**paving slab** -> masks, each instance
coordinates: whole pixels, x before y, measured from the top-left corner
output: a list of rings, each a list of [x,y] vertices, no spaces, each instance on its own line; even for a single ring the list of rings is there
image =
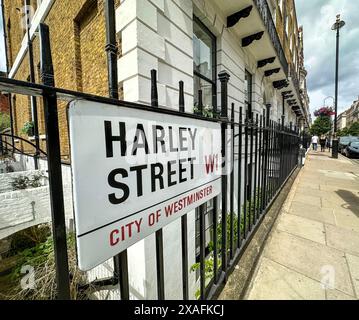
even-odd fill
[[[293,199],[293,201],[298,202],[305,204],[310,204],[316,206],[321,207],[321,203],[322,203],[320,195],[318,198],[318,196],[310,195],[306,195],[296,194]]]
[[[326,299],[329,300],[343,300],[341,301],[348,300],[357,300],[355,297],[351,296],[337,290],[327,290]]]
[[[312,205],[293,201],[288,213],[300,216],[321,222],[335,225],[335,218],[333,213],[333,209],[329,208],[322,208],[319,206]]]
[[[354,293],[344,253],[340,251],[330,247],[280,231],[276,230],[269,244],[265,249],[264,253],[264,257],[268,258],[306,276],[319,282],[323,281],[327,268],[332,269],[335,273],[334,288],[339,290],[349,295],[354,295]]]
[[[344,228],[336,226],[330,225],[325,225],[326,233],[327,245],[333,248],[335,248],[344,252],[350,253],[359,256],[359,233],[352,231],[351,232]]]
[[[313,220],[304,218],[299,216],[288,214],[283,214],[279,219],[277,227],[278,230],[282,231],[316,242],[326,245],[325,231],[324,224]]]
[[[354,288],[356,295],[357,298],[359,298],[359,257],[350,254],[346,254],[346,258],[348,263],[350,272],[352,277],[352,280]]]
[[[258,271],[257,279],[248,297],[246,298],[253,300],[325,300],[325,289],[321,288],[321,283],[305,276],[266,258],[264,258]]]
[[[334,208],[334,214],[336,222],[336,225],[342,228],[353,231],[359,233],[359,219],[357,215],[351,210],[350,209],[338,208]]]
[[[359,165],[353,163],[342,157],[334,160],[329,153],[315,153],[311,151],[304,167],[298,176],[266,244],[249,287],[246,297],[250,299],[305,299],[350,300],[359,299]]]

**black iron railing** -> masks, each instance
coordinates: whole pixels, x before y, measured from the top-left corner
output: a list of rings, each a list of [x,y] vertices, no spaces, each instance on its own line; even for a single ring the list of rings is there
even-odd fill
[[[273,20],[272,15],[270,9],[266,0],[254,0],[254,2],[260,14],[264,24],[266,28],[278,56],[280,62],[282,66],[284,72],[288,77],[288,65],[283,48],[280,41],[275,24]]]
[[[179,117],[200,119],[208,122],[218,122],[222,125],[221,136],[222,159],[225,159],[222,174],[221,194],[213,198],[211,238],[208,238],[205,216],[208,212],[207,203],[196,209],[199,215],[200,251],[199,261],[200,281],[198,299],[214,299],[219,293],[274,200],[298,165],[300,137],[297,128],[286,127],[269,119],[266,114],[252,112],[245,115],[242,109],[234,104],[228,107],[228,90],[229,76],[225,71],[218,74],[221,85],[221,113],[219,117],[215,111],[213,119],[202,116],[203,106],[198,106],[198,114],[184,112],[184,83],[179,83],[179,110],[158,107],[158,100],[156,72],[151,72],[152,107],[145,105],[55,88],[52,80],[53,76],[49,31],[46,26],[40,25],[41,70],[43,85],[8,79],[0,78],[0,89],[8,92],[41,97],[47,116],[45,120],[51,206],[53,219],[58,299],[70,298],[65,225],[63,189],[61,177],[61,164],[58,122],[56,107],[58,99],[74,100],[81,99],[154,112]],[[189,273],[193,266],[189,266],[188,254],[189,243],[195,240],[195,235],[191,238],[187,231],[188,216],[184,215],[181,219],[182,271],[182,297],[189,300]],[[129,273],[136,270],[129,270],[123,259],[119,259],[118,266],[113,278],[98,281],[90,285],[99,289],[104,284],[118,285],[123,299],[129,298]],[[157,291],[159,299],[166,299],[165,292],[164,250],[166,246],[162,237],[162,229],[156,232],[156,259]],[[240,116],[235,119],[235,110]]]

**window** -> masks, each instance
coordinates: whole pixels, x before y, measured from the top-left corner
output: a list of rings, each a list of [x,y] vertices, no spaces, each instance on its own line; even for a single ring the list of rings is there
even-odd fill
[[[194,56],[193,60],[194,66],[194,105],[198,106],[199,97],[198,92],[202,90],[203,105],[216,108],[217,103],[216,98],[216,37],[205,27],[201,21],[194,17],[194,33],[193,38]]]
[[[253,79],[252,74],[245,70],[245,104],[246,112],[249,117],[251,116],[252,108],[252,85]]]
[[[194,105],[198,107],[199,97],[198,91],[202,90],[202,100],[204,106],[217,109],[216,84],[216,38],[198,18],[194,17],[194,24],[193,28],[194,32],[193,37],[194,56],[193,60],[194,68]],[[212,200],[204,204],[205,216],[205,254],[207,258],[211,251],[210,247],[213,242],[213,220],[214,202]],[[196,257],[196,261],[200,263],[200,211],[198,207],[196,210],[196,229],[195,233]],[[199,279],[199,268],[196,275]]]

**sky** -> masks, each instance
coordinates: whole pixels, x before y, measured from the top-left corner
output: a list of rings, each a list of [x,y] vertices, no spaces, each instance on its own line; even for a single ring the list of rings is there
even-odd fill
[[[303,25],[304,31],[304,44],[305,66],[308,72],[307,81],[308,90],[311,102],[310,107],[312,113],[317,109],[324,105],[324,99],[329,96],[334,96],[335,92],[335,64],[336,32],[330,29],[335,22],[337,14],[341,13],[341,19],[345,21],[346,25],[340,30],[340,50],[338,114],[350,107],[354,100],[358,100],[359,92],[359,24],[358,18],[359,12],[359,0],[295,0],[296,5],[297,17],[299,25]],[[333,99],[327,99],[325,105],[333,105]]]
[[[303,25],[304,31],[305,65],[308,72],[307,85],[311,102],[310,105],[311,112],[324,105],[324,99],[329,96],[334,96],[335,66],[335,53],[336,33],[330,29],[334,23],[336,18],[336,14],[340,13],[342,18],[346,22],[346,26],[341,30],[340,45],[340,59],[339,90],[338,107],[339,113],[350,107],[354,100],[358,99],[359,91],[359,22],[356,22],[359,12],[358,0],[296,0],[297,17],[299,25]],[[4,72],[6,68],[5,61],[5,54],[3,36],[2,17],[0,20],[0,70]],[[326,105],[333,105],[333,99],[326,99]]]

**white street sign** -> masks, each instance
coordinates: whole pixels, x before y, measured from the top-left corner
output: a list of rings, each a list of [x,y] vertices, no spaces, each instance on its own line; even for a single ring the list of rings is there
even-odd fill
[[[221,139],[219,123],[144,110],[80,100],[71,103],[69,111],[70,134],[73,187],[79,266],[81,270],[87,271],[100,264],[219,194],[221,185]]]

